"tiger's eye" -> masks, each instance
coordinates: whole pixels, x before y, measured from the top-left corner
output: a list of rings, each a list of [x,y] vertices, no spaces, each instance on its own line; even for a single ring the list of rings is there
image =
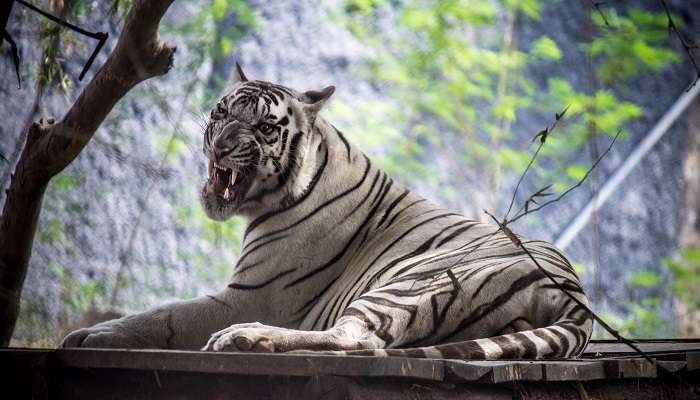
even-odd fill
[[[261,123],[258,125],[258,129],[264,134],[271,134],[274,129],[274,128],[271,124],[265,123]]]
[[[210,119],[214,121],[223,119],[226,116],[227,112],[226,108],[224,108],[219,102],[211,112],[210,115]]]

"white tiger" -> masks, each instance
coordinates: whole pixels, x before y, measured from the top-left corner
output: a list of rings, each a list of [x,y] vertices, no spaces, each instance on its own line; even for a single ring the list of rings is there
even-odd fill
[[[204,136],[204,152],[209,162],[209,175],[201,194],[203,206],[210,218],[223,221],[238,213],[248,220],[242,251],[227,288],[216,294],[179,302],[70,333],[62,346],[190,349],[273,352],[304,351],[331,351],[354,354],[473,359],[572,357],[583,351],[591,335],[592,319],[588,311],[561,292],[495,225],[480,223],[437,207],[393,181],[318,113],[335,87],[301,93],[277,84],[247,80],[237,63],[230,89],[214,108]],[[538,241],[523,241],[542,266],[584,305],[587,299],[569,261],[550,244]],[[446,271],[450,270],[460,285],[453,284]]]

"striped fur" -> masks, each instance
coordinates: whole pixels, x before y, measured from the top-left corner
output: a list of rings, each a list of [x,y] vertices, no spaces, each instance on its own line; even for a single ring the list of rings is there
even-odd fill
[[[212,219],[223,220],[239,214],[248,220],[241,254],[227,288],[216,294],[171,304],[71,333],[61,343],[66,347],[132,347],[194,349],[221,351],[318,351],[365,355],[476,359],[574,357],[584,349],[591,334],[592,317],[564,294],[494,225],[481,223],[440,208],[398,184],[318,114],[334,88],[301,93],[279,85],[247,80],[238,67],[230,90],[213,109],[204,137],[204,152],[209,161],[209,176],[201,192],[204,210]],[[522,240],[541,265],[585,305],[587,300],[570,262],[548,242]],[[449,269],[460,282],[461,289],[456,289],[447,274]]]
[[[347,354],[479,359],[568,357],[581,353],[590,336],[592,321],[588,313],[559,291],[529,259],[492,225],[477,222],[437,207],[389,178],[327,121],[305,110],[310,104],[308,96],[282,86],[256,81],[242,81],[214,108],[223,114],[205,132],[205,153],[211,157],[214,142],[233,149],[239,139],[235,133],[222,138],[223,126],[237,119],[252,127],[259,121],[286,121],[270,145],[258,134],[256,178],[234,210],[219,206],[207,209],[216,220],[242,213],[248,220],[241,256],[229,286],[270,304],[258,320],[276,320],[277,326],[258,324],[236,324],[214,334],[204,349],[222,350],[292,351],[296,350],[337,351]],[[586,297],[569,261],[549,243],[523,240],[526,246],[553,276],[585,303]],[[234,168],[245,163],[233,158],[218,160],[221,166]],[[461,290],[456,289],[446,273],[450,269],[461,283]],[[204,199],[205,209],[212,202]],[[231,214],[217,214],[222,209]]]

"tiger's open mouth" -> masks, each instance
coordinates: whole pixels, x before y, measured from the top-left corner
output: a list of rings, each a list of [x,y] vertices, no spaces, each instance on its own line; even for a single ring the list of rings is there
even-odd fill
[[[224,202],[230,206],[238,207],[245,197],[252,184],[255,173],[252,169],[248,168],[234,169],[222,166],[210,160],[208,166],[208,179],[205,185],[204,191],[214,195],[218,198],[220,202]]]
[[[202,188],[201,195],[205,211],[211,218],[221,221],[227,219],[235,213],[239,212],[244,212],[244,206],[249,192],[254,183],[257,174],[256,165],[241,165],[240,167],[234,162],[233,169],[215,162],[210,158],[208,161],[208,177]]]
[[[234,200],[236,193],[236,185],[239,172],[219,165],[210,160],[208,168],[208,178],[207,187],[218,196],[228,201]]]

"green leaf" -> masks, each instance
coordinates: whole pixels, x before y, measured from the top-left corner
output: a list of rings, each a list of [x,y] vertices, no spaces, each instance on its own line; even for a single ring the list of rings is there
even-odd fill
[[[630,278],[630,283],[635,286],[650,288],[658,286],[662,279],[661,275],[647,269],[634,273]]]
[[[66,273],[64,268],[54,261],[50,260],[47,265],[49,271],[50,271],[55,274],[58,278],[62,280]]]
[[[187,147],[183,140],[173,135],[169,137],[160,136],[154,137],[155,145],[162,154],[162,155],[168,162],[172,162],[180,155],[184,153],[187,149]]]
[[[461,285],[460,283],[454,274],[449,268],[446,272],[452,284],[456,290],[461,290]]]
[[[700,265],[700,247],[688,247],[680,252],[680,255],[683,260],[688,262],[691,263]]]
[[[226,0],[213,0],[212,6],[211,7],[212,13],[215,19],[218,20],[222,20],[225,15],[226,11],[228,7],[228,1]]]
[[[571,263],[577,275],[581,275],[585,273],[586,272],[588,268],[585,264],[574,262]]]
[[[65,173],[60,173],[52,178],[51,181],[52,185],[61,191],[67,191],[74,187],[76,184],[77,179],[73,176],[71,176]]]
[[[220,42],[221,53],[226,55],[230,53],[233,47],[233,43],[231,39],[227,37],[223,36],[225,37],[221,37]]]
[[[425,9],[421,9],[416,7],[417,8],[406,8],[401,16],[401,22],[405,24],[408,28],[416,30],[421,29],[430,28],[434,27],[437,22],[435,18],[437,16],[429,10]]]
[[[556,61],[561,58],[561,52],[559,48],[554,40],[547,36],[543,36],[533,42],[531,50],[531,54],[539,58],[547,60]]]
[[[588,167],[582,164],[571,164],[566,169],[566,174],[574,180],[579,181],[583,179],[588,171]]]

